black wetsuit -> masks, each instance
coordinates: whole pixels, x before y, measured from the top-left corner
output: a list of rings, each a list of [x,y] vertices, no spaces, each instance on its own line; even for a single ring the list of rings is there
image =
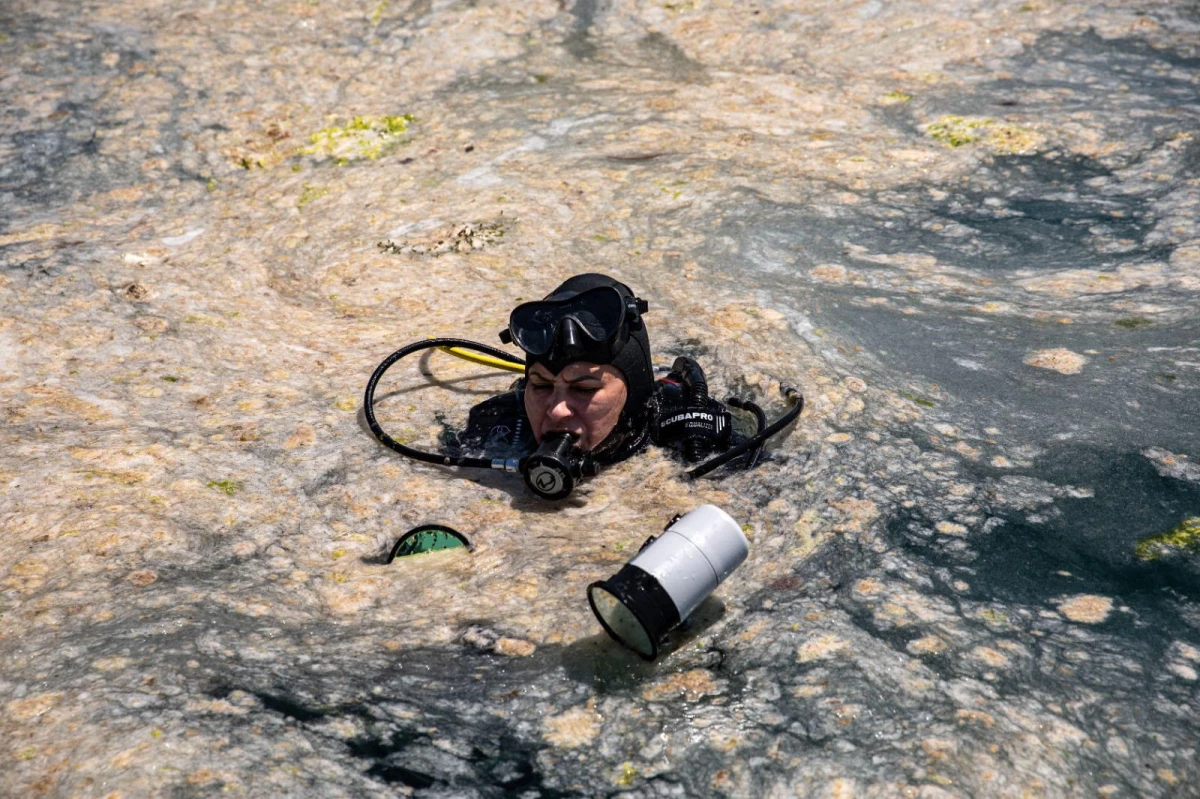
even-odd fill
[[[471,454],[494,458],[520,458],[536,449],[536,440],[524,409],[523,396],[523,380],[518,380],[510,390],[482,402],[470,410],[466,429],[459,433],[451,442],[451,447],[459,450],[461,454]]]
[[[678,383],[669,378],[656,381],[653,396],[641,413],[634,415],[623,412],[617,427],[592,454],[597,464],[606,465],[622,461],[646,448],[649,443],[674,450],[683,457],[686,453],[686,426],[694,421],[688,418],[697,409],[688,407]],[[521,378],[510,389],[475,406],[470,410],[466,429],[446,439],[454,455],[466,454],[491,458],[520,458],[533,452],[537,444],[524,408],[523,391],[525,381]],[[706,408],[717,420],[705,447],[701,448],[700,457],[722,451],[743,442],[746,438],[732,428],[730,416],[720,402],[710,399]],[[742,459],[733,461],[735,468]]]

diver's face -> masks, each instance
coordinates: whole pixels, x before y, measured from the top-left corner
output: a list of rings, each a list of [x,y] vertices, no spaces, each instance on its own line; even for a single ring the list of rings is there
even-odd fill
[[[566,366],[556,375],[540,362],[531,368],[524,394],[524,405],[536,439],[540,443],[545,435],[565,432],[578,436],[577,446],[588,452],[602,442],[616,426],[629,393],[623,375],[616,367],[586,362],[576,362]]]

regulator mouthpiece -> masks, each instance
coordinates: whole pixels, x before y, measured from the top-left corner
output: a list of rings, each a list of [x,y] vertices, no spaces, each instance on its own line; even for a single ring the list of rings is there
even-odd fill
[[[658,656],[660,643],[666,634],[687,618],[748,555],[748,543],[738,523],[717,506],[705,504],[672,522],[660,537],[652,540],[612,578],[588,585],[588,601],[595,615],[610,636],[649,662]]]
[[[566,433],[546,436],[536,451],[521,462],[520,468],[527,486],[535,493],[545,499],[555,501],[566,498],[573,490],[577,481],[586,475],[592,475],[596,471],[589,457],[575,446],[576,437]]]

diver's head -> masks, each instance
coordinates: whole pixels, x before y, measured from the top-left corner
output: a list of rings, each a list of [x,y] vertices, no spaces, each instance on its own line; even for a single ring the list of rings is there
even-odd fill
[[[526,413],[539,444],[546,433],[566,432],[578,437],[577,446],[586,452],[597,448],[619,428],[625,429],[643,417],[654,387],[648,336],[641,317],[647,306],[624,284],[601,274],[582,274],[569,279],[541,301],[521,304],[511,314],[509,327],[501,337],[525,349],[527,382],[524,398]]]
[[[617,426],[628,397],[628,384],[620,370],[610,364],[598,364],[586,361],[578,361],[565,365],[558,374],[553,374],[543,362],[536,363],[527,370],[528,378],[524,391],[524,407],[536,439],[540,444],[544,436],[559,433],[570,433],[581,450],[590,451],[606,439]]]

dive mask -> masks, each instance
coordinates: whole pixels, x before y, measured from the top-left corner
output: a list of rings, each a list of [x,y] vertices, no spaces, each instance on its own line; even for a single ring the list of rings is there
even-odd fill
[[[629,330],[641,328],[641,316],[648,308],[646,301],[624,295],[613,286],[598,286],[559,300],[552,299],[523,303],[511,312],[508,328],[499,334],[503,343],[514,343],[534,359],[564,362],[586,360],[598,363],[609,363],[616,357],[629,339]]]

